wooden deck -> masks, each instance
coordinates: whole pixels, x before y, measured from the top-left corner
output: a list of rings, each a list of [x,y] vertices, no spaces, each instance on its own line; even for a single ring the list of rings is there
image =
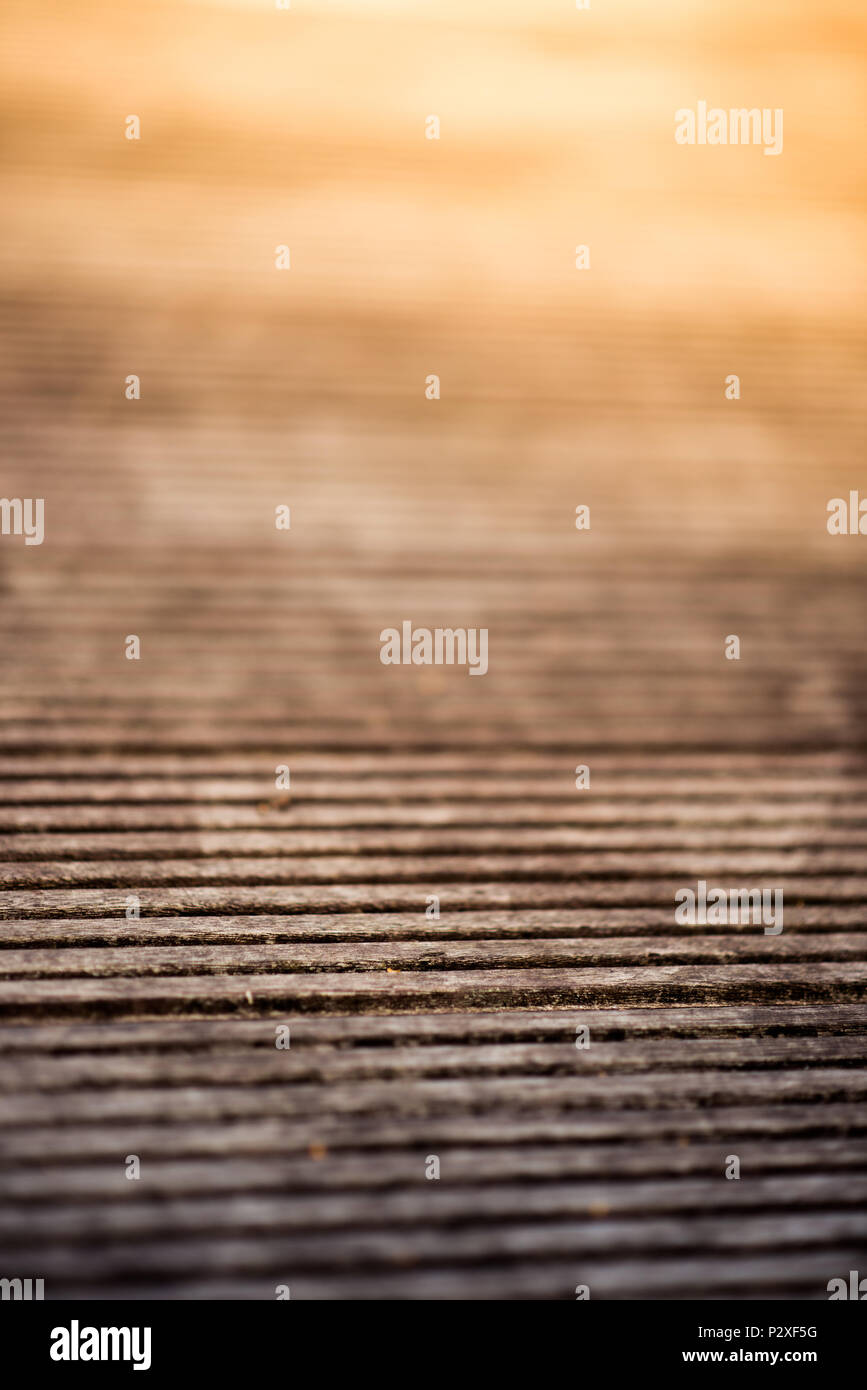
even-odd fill
[[[721,51],[708,21],[679,42],[681,15],[635,8],[631,43],[601,14],[586,51],[558,9],[543,4],[532,43],[510,5],[426,19],[297,14],[293,42],[275,42],[271,14],[196,5],[139,8],[97,4],[89,39],[74,14],[10,5],[2,51],[13,125],[3,154],[14,197],[0,280],[4,494],[46,498],[45,544],[0,537],[0,1242],[3,1276],[45,1277],[47,1297],[224,1298],[427,1298],[591,1298],[826,1298],[827,1281],[867,1261],[867,669],[863,538],[827,536],[826,500],[863,486],[863,283],[853,257],[862,194],[842,179],[861,127],[836,126],[833,159],[791,65],[778,76],[792,139],[783,158],[678,166],[669,117],[717,58],[723,78],[779,62],[773,25]],[[490,672],[382,666],[378,633],[408,618],[419,626],[488,627]],[[674,893],[697,882],[784,889],[785,928],[676,926]],[[790,51],[850,73],[864,20],[843,4],[785,14]],[[450,138],[426,149],[417,120],[442,104]],[[576,283],[572,245],[593,240],[595,279]],[[146,139],[129,149],[117,125],[140,107]],[[273,245],[292,242],[292,272],[273,271]],[[601,100],[607,113],[591,151],[585,131]],[[746,383],[739,403],[722,397],[729,371]],[[424,400],[427,373],[442,374],[443,399]],[[142,375],[141,401],[123,399],[127,373]],[[576,504],[591,505],[591,531],[574,531]],[[276,505],[292,506],[291,531],[275,531]],[[575,790],[575,765],[591,766],[591,788]],[[141,661],[124,659],[127,635],[141,637]],[[730,633],[741,636],[741,661],[722,655]],[[16,76],[26,59],[36,74],[30,95]]]

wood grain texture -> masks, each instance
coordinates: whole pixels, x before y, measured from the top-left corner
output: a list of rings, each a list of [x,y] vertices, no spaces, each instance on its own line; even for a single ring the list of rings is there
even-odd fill
[[[265,6],[179,5],[93,0],[88,12],[9,0],[0,22],[8,215],[0,261],[0,424],[4,495],[46,499],[45,544],[0,534],[0,1277],[45,1277],[47,1297],[269,1299],[287,1282],[295,1299],[569,1299],[586,1282],[594,1298],[825,1299],[828,1279],[867,1266],[867,671],[863,538],[827,535],[826,501],[863,485],[863,193],[849,173],[857,164],[865,21],[845,0],[785,9],[788,64],[780,66],[778,17],[734,0],[723,32],[712,16],[627,1],[580,17],[561,4],[326,7],[278,17]],[[748,150],[681,150],[669,117],[711,65],[725,88],[786,107],[786,158]],[[380,631],[402,623],[488,628],[489,672],[380,663]],[[783,933],[750,921],[689,926],[674,920],[675,893],[702,880],[723,888],[783,890]],[[423,141],[418,111],[449,103],[440,144]],[[124,141],[118,113],[142,107],[142,142]],[[804,71],[829,73],[819,122]],[[291,239],[292,274],[276,275],[272,247]],[[575,275],[573,247],[588,238],[594,272]],[[724,399],[726,373],[741,374],[743,398]],[[141,400],[124,399],[126,374],[141,374]],[[592,507],[591,530],[574,530],[576,505]],[[425,400],[426,375],[441,375],[442,399]],[[124,659],[127,633],[141,637],[141,660]],[[291,532],[273,526],[280,504],[292,505]],[[741,660],[724,659],[729,633],[740,634]]]

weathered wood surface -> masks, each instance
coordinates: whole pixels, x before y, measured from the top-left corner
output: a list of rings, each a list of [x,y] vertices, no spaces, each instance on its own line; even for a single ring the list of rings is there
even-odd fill
[[[742,0],[726,8],[727,40],[708,16],[632,2],[577,15],[551,0],[517,11],[444,0],[424,15],[370,5],[279,15],[267,7],[187,6],[94,0],[86,24],[73,8],[8,0],[2,17],[7,215],[0,269],[0,425],[4,495],[46,498],[45,544],[0,536],[0,1275],[45,1277],[47,1297],[266,1298],[288,1283],[294,1298],[569,1298],[586,1282],[593,1298],[825,1298],[828,1279],[867,1265],[867,670],[863,538],[827,536],[826,501],[863,486],[863,192],[851,181],[862,124],[844,103],[863,78],[864,19],[842,1],[784,11],[789,68],[779,67],[779,25]],[[678,149],[669,122],[709,61],[725,86],[786,107],[786,155]],[[381,666],[378,633],[406,618],[421,626],[487,626],[490,671]],[[754,923],[677,925],[673,895],[698,880],[785,891],[784,932],[773,937]],[[817,63],[842,75],[824,95],[834,151],[798,73]],[[418,122],[443,101],[447,139],[426,147]],[[143,141],[124,142],[120,114],[141,108]],[[592,242],[594,273],[575,276],[573,246]],[[293,272],[274,274],[273,245],[292,242]],[[442,400],[424,400],[426,373],[442,374]],[[742,375],[743,399],[723,399],[726,373]],[[275,505],[292,505],[292,531],[275,532]],[[592,506],[591,531],[573,530],[576,504]],[[726,634],[741,635],[741,661],[723,659]],[[123,399],[129,372],[141,374],[141,400]],[[142,660],[123,659],[129,633],[141,636]],[[591,766],[592,787],[575,789],[575,765]]]

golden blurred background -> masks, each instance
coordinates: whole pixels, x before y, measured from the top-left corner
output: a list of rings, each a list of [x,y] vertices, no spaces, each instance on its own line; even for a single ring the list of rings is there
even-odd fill
[[[278,718],[303,694],[318,713],[376,722],[397,692],[376,659],[379,626],[401,621],[488,625],[492,651],[484,720],[532,738],[668,736],[833,737],[862,673],[858,542],[826,535],[825,503],[861,480],[864,277],[864,13],[856,4],[596,4],[585,12],[557,2],[292,3],[10,3],[2,16],[4,235],[1,252],[5,493],[47,498],[46,546],[3,550],[5,584],[17,603],[7,615],[6,694],[90,702],[114,720],[130,680],[117,663],[117,627],[150,635],[137,690],[164,701],[193,673],[200,710],[222,718],[214,700],[273,692]],[[676,145],[673,112],[697,103],[784,108],[785,152]],[[411,739],[429,717],[453,730],[468,689],[431,671],[381,726]],[[740,633],[749,661],[722,669],[723,637]],[[277,503],[292,505],[292,538],[272,526]],[[249,649],[251,617],[268,629],[270,646]],[[576,504],[591,505],[591,532],[573,530]],[[291,271],[275,271],[276,245],[291,246]],[[141,376],[141,401],[124,399],[127,374]],[[161,618],[170,608],[181,625],[179,650]],[[575,245],[590,246],[591,270],[575,271]],[[442,400],[425,400],[428,374],[441,377]],[[725,400],[724,381],[738,373],[743,398]],[[428,114],[441,119],[440,141],[423,138]],[[127,115],[140,116],[141,140],[125,139]]]

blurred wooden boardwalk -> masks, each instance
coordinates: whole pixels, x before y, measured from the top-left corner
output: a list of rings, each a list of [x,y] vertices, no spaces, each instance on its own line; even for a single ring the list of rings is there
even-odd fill
[[[839,179],[858,132],[829,154],[789,68],[781,77],[792,141],[783,159],[676,166],[669,114],[705,74],[677,41],[679,15],[633,16],[649,76],[636,86],[632,52],[600,16],[590,50],[544,5],[538,45],[491,8],[468,24],[299,16],[297,46],[277,51],[268,17],[219,7],[155,7],[144,34],[134,5],[95,6],[89,40],[60,8],[47,19],[13,3],[8,24],[10,230],[0,272],[4,495],[46,498],[45,545],[0,539],[0,1244],[3,1276],[45,1277],[47,1297],[265,1298],[471,1298],[673,1297],[815,1298],[867,1257],[867,666],[863,542],[826,535],[825,502],[863,484],[863,290],[849,260],[861,195]],[[408,618],[420,626],[488,627],[490,672],[381,666],[378,633]],[[785,928],[675,926],[674,893],[697,882],[784,888]],[[827,20],[786,9],[792,50],[843,65],[858,21],[840,4]],[[691,37],[729,75],[776,59],[775,33],[721,53],[710,28]],[[447,99],[452,143],[426,150],[399,73],[416,83],[421,118]],[[597,143],[586,143],[596,72],[609,75]],[[577,285],[571,247],[592,239],[597,278]],[[130,150],[117,129],[141,105],[145,138]],[[732,370],[746,383],[740,403],[725,402],[721,383]],[[291,240],[294,269],[281,280],[272,247]],[[484,76],[503,126],[472,95]],[[821,265],[798,256],[813,234],[826,246]],[[442,374],[443,399],[424,400],[427,373]],[[26,58],[36,73],[33,97],[14,76]],[[123,399],[129,372],[142,375],[141,401]],[[591,506],[591,531],[574,531],[576,504]],[[292,506],[292,530],[275,531],[278,504]],[[729,633],[742,640],[740,663],[722,656]],[[123,658],[128,634],[141,637],[141,661]],[[591,788],[575,790],[575,765],[591,766]],[[125,1179],[126,1156],[140,1156],[141,1180]]]

